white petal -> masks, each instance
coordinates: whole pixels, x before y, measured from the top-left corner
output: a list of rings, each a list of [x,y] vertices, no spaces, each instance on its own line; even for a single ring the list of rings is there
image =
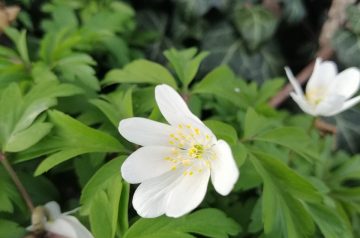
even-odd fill
[[[353,96],[358,90],[360,85],[360,73],[359,69],[353,67],[345,70],[338,74],[335,79],[335,82],[332,89],[332,93],[344,96],[345,98],[349,98]]]
[[[176,126],[180,124],[185,124],[185,125],[189,124],[200,129],[203,133],[208,134],[215,138],[212,132],[202,123],[200,119],[195,116],[190,110],[182,98],[174,89],[167,85],[163,84],[163,85],[156,86],[155,91],[155,98],[158,106],[161,112],[164,117],[171,125]]]
[[[337,72],[337,67],[335,63],[331,61],[327,61],[321,62],[321,59],[317,58],[315,64],[313,72],[306,86],[306,92],[328,91],[329,88],[331,88],[335,81],[335,79]]]
[[[333,95],[330,95],[319,103],[316,107],[315,111],[316,113],[316,115],[328,116],[333,115],[333,113],[339,110],[343,105],[346,99],[346,98],[340,95],[336,95],[332,94]]]
[[[165,145],[163,146],[169,145],[169,137],[171,133],[174,133],[174,128],[166,124],[158,122],[143,118],[138,118],[134,117],[134,118],[125,119],[120,121],[119,126],[119,131],[122,136],[129,141],[136,144],[144,146],[153,145]]]
[[[86,227],[81,224],[78,219],[73,216],[63,216],[64,221],[65,220],[72,226],[76,233],[76,238],[93,238],[93,235],[88,231]]]
[[[63,236],[67,238],[78,238],[77,235],[76,231],[72,225],[65,219],[61,218],[59,218],[54,221],[48,222],[45,225],[45,230],[54,234]]]
[[[60,218],[61,212],[60,207],[58,203],[54,201],[52,201],[45,204],[44,207],[46,210],[49,220],[56,220],[59,216]]]
[[[355,97],[345,102],[342,106],[342,107],[337,110],[336,110],[326,116],[332,116],[340,113],[350,108],[360,102],[360,96],[356,96],[358,97]]]
[[[290,82],[293,87],[296,94],[303,97],[304,94],[302,89],[301,86],[297,80],[294,76],[291,70],[289,69],[291,68],[285,67],[285,71]]]
[[[214,187],[216,191],[220,194],[225,196],[230,193],[234,186],[239,176],[239,170],[235,162],[232,154],[231,149],[227,143],[223,140],[219,140],[217,144],[214,147],[214,151],[216,154],[216,159],[211,160],[211,180]]]
[[[156,86],[155,91],[155,96],[157,104],[162,114],[168,122],[172,125],[177,125],[181,123],[186,123],[185,121],[189,119],[197,122],[202,123],[189,109],[185,102],[179,94],[171,87],[167,85],[163,84],[163,85]]]
[[[312,107],[305,99],[303,96],[300,96],[294,93],[290,93],[290,95],[292,98],[304,112],[311,115],[316,116],[315,110]]]
[[[133,199],[132,203],[134,208],[141,217],[152,218],[160,216],[164,214],[166,210],[169,192],[176,184],[182,175],[182,171],[180,170],[171,171],[164,174],[160,176],[146,181],[140,184],[133,195]]]
[[[172,156],[172,152],[173,148],[169,147],[159,146],[146,146],[141,148],[140,148],[131,154],[125,161],[122,165],[121,170],[122,177],[129,183],[140,183],[144,181],[152,178],[157,177],[169,171],[174,165],[173,163],[164,159]]]
[[[168,203],[166,209],[166,215],[170,217],[179,217],[191,211],[197,207],[201,203],[205,196],[207,189],[210,173],[209,169],[202,170],[201,172],[195,171],[191,171],[191,167],[186,175],[181,175],[180,181],[173,187],[171,191],[168,199]],[[189,173],[190,171],[194,173],[191,176]]]

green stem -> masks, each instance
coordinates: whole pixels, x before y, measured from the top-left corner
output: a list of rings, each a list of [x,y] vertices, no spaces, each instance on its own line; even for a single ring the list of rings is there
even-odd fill
[[[11,165],[6,158],[4,154],[0,153],[0,161],[6,170],[9,174],[14,183],[24,200],[30,211],[33,212],[34,208],[34,206],[30,197],[28,193],[23,185],[20,180],[15,171],[12,167]]]

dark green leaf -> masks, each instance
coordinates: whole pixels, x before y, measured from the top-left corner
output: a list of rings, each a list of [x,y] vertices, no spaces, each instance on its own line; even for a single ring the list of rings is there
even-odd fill
[[[271,38],[275,31],[277,24],[277,19],[267,10],[261,6],[253,6],[251,7],[241,7],[236,10],[234,19],[237,29],[242,36],[246,41],[248,46],[252,49],[256,49],[260,44]]]

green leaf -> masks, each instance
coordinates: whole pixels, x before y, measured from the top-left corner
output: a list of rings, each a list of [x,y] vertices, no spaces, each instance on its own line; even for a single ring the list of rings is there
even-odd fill
[[[123,146],[113,137],[101,131],[89,127],[61,112],[57,111],[50,111],[49,113],[51,122],[54,124],[54,134],[44,140],[43,143],[39,143],[38,146],[42,147],[50,144],[54,146],[58,152],[51,155],[41,162],[35,172],[35,175],[39,175],[47,171],[60,163],[64,162],[64,161],[81,154],[99,152],[119,152],[124,151]],[[50,147],[52,152],[55,149]]]
[[[251,160],[254,166],[258,172],[263,178],[264,182],[271,181],[277,187],[287,191],[290,194],[298,199],[314,202],[318,202],[322,200],[322,198],[320,194],[313,185],[309,181],[292,169],[278,159],[271,156],[264,152],[256,151],[251,151],[255,158]]]
[[[342,29],[338,30],[338,32],[337,30],[332,39],[332,45],[336,52],[337,56],[342,63],[349,67],[351,66],[355,66],[360,67],[360,60],[358,56],[360,53],[360,36],[357,34],[348,30]]]
[[[297,23],[303,19],[306,15],[306,10],[303,1],[299,0],[280,0],[281,3],[283,3],[282,13],[283,13],[285,19],[290,23]]]
[[[346,10],[347,15],[347,19],[349,23],[351,29],[354,33],[359,34],[360,32],[360,11],[358,7],[359,6],[353,5],[349,5]]]
[[[18,86],[14,84],[11,85],[5,89],[0,97],[0,145],[4,151],[13,152],[18,152],[27,149],[35,144],[47,134],[50,130],[51,125],[35,119],[42,113],[52,106],[56,105],[57,101],[56,98],[78,94],[82,92],[80,89],[72,85],[64,84],[60,84],[56,81],[44,81],[38,84],[35,84],[25,96],[23,96]]]
[[[336,238],[340,237],[345,238],[351,238],[353,237],[345,222],[337,212],[334,208],[326,207],[325,205],[309,203],[305,206],[312,217],[320,229],[325,238]]]
[[[2,93],[0,99],[0,143],[2,150],[10,135],[16,121],[21,111],[22,103],[22,97],[21,92],[19,88],[16,84],[10,84]]]
[[[184,0],[180,1],[176,1],[175,3],[181,7],[181,14],[184,14],[189,15],[189,18],[192,19],[192,17],[200,17],[204,15],[208,12],[213,8],[215,8],[219,10],[225,10],[228,6],[230,2],[229,0],[210,0],[212,1],[206,0],[200,0],[196,1],[188,0]]]
[[[121,156],[121,157],[113,159],[99,169],[92,177],[85,186],[82,191],[80,202],[83,206],[81,208],[82,213],[84,214],[88,214],[88,210],[89,206],[90,205],[95,194],[102,190],[106,189],[110,183],[112,179],[120,174],[120,167],[126,157],[125,156]]]
[[[24,62],[29,62],[29,58],[28,53],[26,39],[26,32],[27,31],[23,30],[20,32],[14,28],[11,28],[9,27],[5,29],[5,34],[15,43],[16,47],[17,50],[21,58]]]
[[[241,170],[241,177],[237,182],[234,189],[235,191],[239,191],[243,190],[246,191],[257,187],[261,185],[262,181],[261,177],[259,175],[252,164],[249,159],[243,162],[245,163],[241,166],[240,172]]]
[[[360,148],[358,143],[357,142],[360,138],[360,127],[358,121],[358,119],[360,115],[360,110],[357,108],[352,108],[348,110],[335,116],[337,130],[336,137],[337,147],[344,148],[352,152],[353,153],[360,152]],[[360,66],[360,61],[359,64]]]
[[[210,128],[215,135],[218,139],[222,139],[229,143],[230,144],[236,144],[238,139],[236,130],[230,125],[220,121],[212,120],[207,120],[203,122],[205,123],[205,125]]]
[[[200,64],[204,58],[208,55],[208,52],[202,52],[197,55],[197,48],[192,48],[188,49],[179,51],[173,48],[172,48],[164,52],[165,57],[167,58],[171,65],[174,70],[175,70],[176,74],[185,87],[189,85],[194,78],[199,68]]]
[[[330,180],[333,181],[337,181],[338,184],[340,184],[346,180],[353,179],[360,179],[360,156],[356,155],[355,157],[350,159],[346,161],[335,169],[336,170],[332,171]]]
[[[277,26],[277,19],[267,10],[261,6],[257,5],[250,7],[239,7],[237,10],[236,8],[234,20],[238,31],[242,36],[247,43],[250,49],[255,49],[261,44],[271,38],[275,31]]]
[[[52,127],[52,124],[50,123],[36,122],[26,129],[14,134],[8,139],[7,143],[4,148],[5,151],[10,152],[17,152],[22,151],[32,146],[38,142],[45,136],[49,133]]]
[[[0,219],[0,237],[13,238],[17,238],[22,237],[25,235],[26,231],[24,228],[19,226],[20,225],[16,223],[8,220]]]
[[[253,137],[254,140],[267,142],[277,144],[288,148],[294,151],[312,163],[316,160],[318,160],[319,156],[317,152],[313,146],[312,146],[310,137],[303,131],[305,130],[295,127],[281,127],[274,129],[265,131],[259,134],[255,137]]]
[[[89,217],[90,221],[91,230],[95,238],[113,238],[112,233],[111,226],[108,225],[111,224],[111,215],[109,214],[110,210],[108,209],[107,208],[109,200],[108,202],[107,194],[103,191],[98,191],[100,192],[96,194],[93,199],[93,203],[91,205]]]
[[[89,101],[94,105],[108,118],[113,125],[117,128],[119,123],[121,119],[128,118],[133,116],[133,105],[132,88],[123,90],[119,88],[114,92],[103,96],[103,99],[94,99]]]
[[[255,51],[249,51],[248,44],[239,38],[237,33],[232,25],[227,21],[221,21],[216,23],[204,33],[201,44],[203,49],[210,51],[211,53],[204,61],[202,68],[203,71],[208,72],[221,65],[227,65],[238,75],[245,79],[262,83],[270,78],[283,74],[283,66],[286,64],[283,59],[279,46],[276,41],[272,39],[265,42]],[[239,62],[241,62],[241,67],[239,67]]]
[[[275,122],[258,114],[253,108],[248,108],[245,116],[244,137],[245,140],[255,138],[260,134],[264,132],[265,131],[267,131],[275,126],[277,122]]]
[[[279,190],[279,188],[268,182],[265,182],[262,200],[264,229],[266,234],[269,235],[266,237],[283,237],[300,238],[311,237],[315,230],[314,224],[308,212],[304,208],[301,202],[289,194],[283,191]]]
[[[321,201],[321,197],[312,184],[299,175],[284,164],[275,158],[273,158],[262,152],[256,152],[252,151],[253,155],[250,160],[256,170],[263,179],[264,187],[262,202],[264,229],[266,234],[270,237],[292,237],[297,238],[308,237],[314,232],[315,228],[314,224],[309,214],[305,209],[301,201],[302,200],[318,202]]]
[[[104,85],[108,85],[116,83],[147,83],[156,85],[161,84],[167,84],[175,88],[177,87],[176,82],[172,75],[170,74],[168,70],[159,64],[146,60],[136,60],[127,65],[122,69],[114,69],[108,72],[105,77],[104,81],[102,82]]]
[[[129,191],[127,185],[122,183],[119,170],[122,162],[123,162],[125,158],[124,156],[112,160],[99,169],[86,185],[83,190],[81,198],[81,202],[83,205],[81,208],[81,213],[90,215],[90,222],[93,233],[96,238],[113,238],[115,235],[118,227],[118,223],[123,224],[127,224],[127,214],[128,213],[127,206],[128,198],[127,198]],[[128,226],[120,226],[121,232],[125,232]],[[126,217],[124,214],[123,208],[126,208]],[[126,221],[122,220],[119,220],[119,214],[121,215],[120,219],[125,219]]]
[[[74,53],[62,58],[56,62],[56,69],[59,70],[62,77],[69,81],[78,82],[82,85],[93,90],[99,90],[100,86],[99,82],[95,75],[95,71],[92,66],[96,64],[96,60],[95,62],[90,55],[77,53],[77,54]]]
[[[220,210],[208,208],[209,209],[203,209],[177,219],[167,217],[163,216],[155,219],[144,219],[142,218],[135,222],[125,234],[124,238],[142,238],[169,237],[169,233],[173,237],[194,237],[187,233],[192,233],[207,237],[216,238],[225,238],[230,236],[228,235],[236,236],[240,231],[240,226],[222,212]]]
[[[206,94],[210,94],[220,98],[223,98],[230,101],[235,105],[242,105],[241,98],[239,95],[241,92],[240,85],[234,74],[229,67],[225,66],[221,66],[216,68],[210,72],[197,84],[193,87],[192,93]]]

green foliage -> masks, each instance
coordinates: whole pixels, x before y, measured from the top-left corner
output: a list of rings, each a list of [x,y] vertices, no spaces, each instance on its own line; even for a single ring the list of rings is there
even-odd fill
[[[115,83],[144,83],[159,84],[164,83],[174,87],[176,87],[176,83],[174,79],[167,69],[160,65],[146,60],[137,60],[127,65],[121,70],[115,69],[111,71],[107,74],[103,83],[107,85]],[[143,69],[140,73],[139,68]]]
[[[360,174],[359,137],[358,108],[354,108],[325,121],[336,124],[337,134],[329,136],[318,130],[311,116],[295,114],[291,104],[285,104],[279,109],[271,108],[268,101],[281,90],[285,82],[283,68],[286,64],[298,71],[313,58],[318,46],[318,36],[329,7],[317,1],[289,0],[269,1],[188,0],[172,1],[141,1],[62,0],[40,1],[34,5],[27,0],[20,0],[21,13],[11,27],[5,28],[0,49],[0,161],[0,237],[24,237],[31,222],[31,213],[4,165],[4,159],[13,168],[28,192],[36,207],[52,200],[61,201],[64,212],[80,205],[81,221],[96,238],[173,238],[210,237],[215,238],[238,237],[295,238],[351,238],[360,236]],[[196,210],[180,218],[159,217],[151,219],[139,218],[132,208],[131,201],[134,188],[121,177],[120,166],[137,147],[120,136],[117,128],[122,118],[143,117],[158,121],[164,120],[154,99],[154,86],[165,83],[177,90],[192,110],[218,138],[229,143],[236,163],[240,170],[240,177],[229,196],[219,196],[210,185],[203,201]],[[358,4],[349,6],[345,15],[345,24],[339,27],[331,42],[341,71],[344,67],[359,66],[360,11]]]
[[[194,237],[191,233],[213,238],[225,238],[229,235],[235,235],[239,233],[240,227],[235,222],[220,211],[215,209],[203,209],[178,219],[167,218],[163,216],[155,219],[139,219],[125,234],[124,238],[133,238],[137,237],[139,238],[172,237],[187,238]]]
[[[38,167],[35,172],[35,175],[39,175],[47,171],[60,163],[79,155],[87,153],[102,152],[119,152],[124,151],[123,146],[113,137],[103,132],[87,127],[80,122],[58,111],[49,112],[51,121],[54,125],[55,129],[53,134],[52,134],[41,143],[39,145],[41,155],[42,153],[51,153]]]
[[[197,49],[193,48],[181,51],[177,51],[177,50],[173,48],[164,52],[164,54],[170,63],[170,64],[175,71],[177,76],[182,83],[184,87],[188,87],[188,86],[194,78],[198,70],[199,66],[201,62],[208,54],[208,52],[202,52],[197,55]]]
[[[13,222],[6,220],[1,219],[0,222],[0,233],[1,237],[15,238],[22,237],[25,233],[25,229]]]

